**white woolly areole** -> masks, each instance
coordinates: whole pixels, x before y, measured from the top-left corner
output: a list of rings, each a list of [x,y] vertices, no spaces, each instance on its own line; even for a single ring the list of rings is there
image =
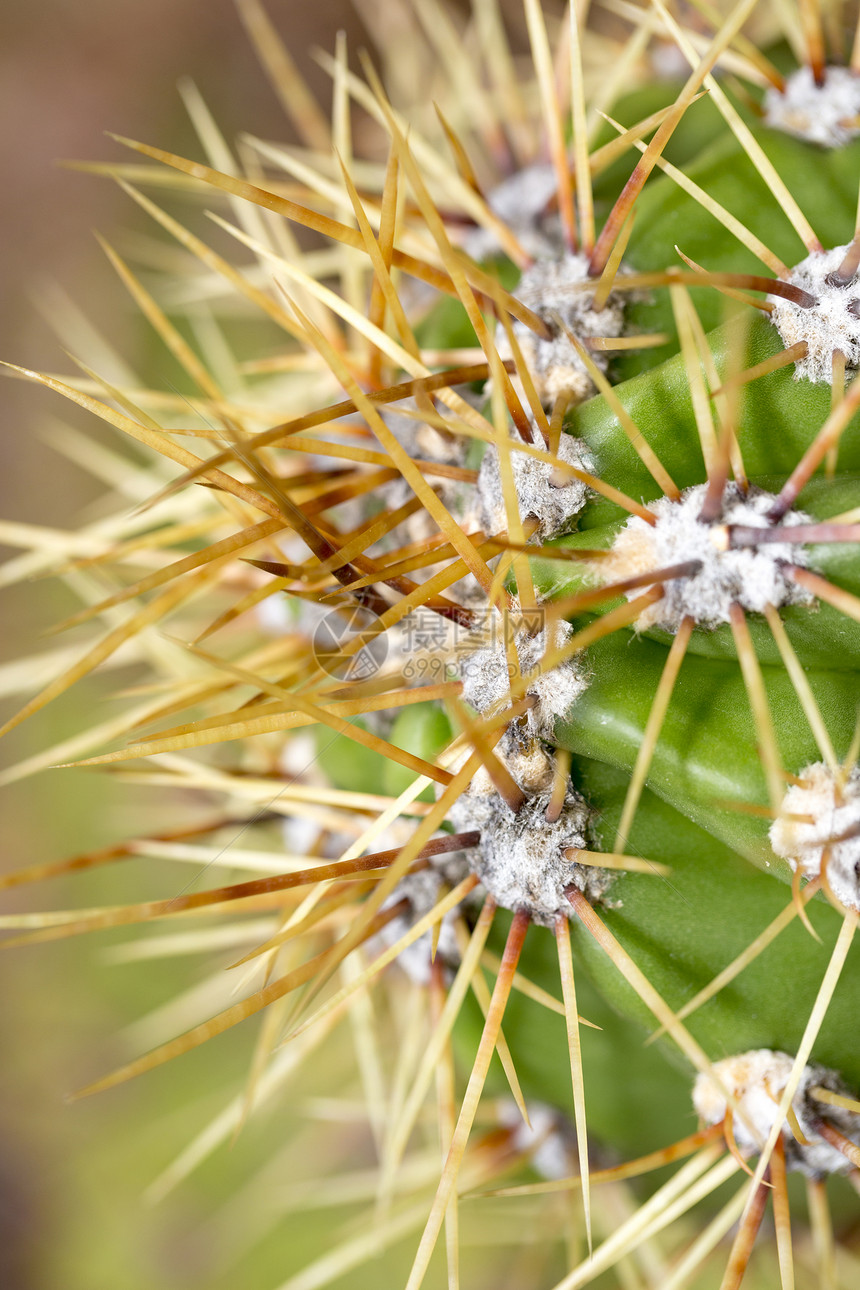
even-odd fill
[[[404,876],[383,906],[383,911],[405,899],[409,901],[409,909],[384,926],[370,942],[371,953],[384,951],[406,935],[412,926],[432,910],[448,889],[458,885],[472,870],[464,852],[454,852],[432,858],[429,868]],[[432,942],[431,933],[427,932],[399,953],[396,962],[411,980],[425,986],[430,982]],[[454,927],[457,910],[445,914],[441,922],[436,954],[446,967],[456,969],[460,959]]]
[[[558,191],[558,181],[556,169],[551,163],[536,163],[525,167],[506,178],[488,194],[487,201],[490,208],[512,231],[527,254],[536,259],[544,259],[557,256],[562,246],[560,223],[557,214],[547,216],[545,212]],[[503,249],[495,233],[490,229],[479,227],[469,230],[462,244],[469,255],[478,260],[501,254]]]
[[[533,515],[539,522],[538,536],[543,540],[568,532],[575,526],[576,517],[588,498],[589,490],[585,483],[522,451],[516,446],[524,441],[517,435],[513,440],[510,458],[520,517],[524,519]],[[495,534],[509,530],[509,520],[503,492],[498,449],[491,443],[485,452],[477,478],[475,506],[478,522],[486,533]],[[594,473],[594,465],[581,440],[562,433],[556,454],[559,460],[589,473]],[[540,437],[535,436],[536,446],[543,447]]]
[[[530,736],[551,739],[556,719],[563,717],[591,682],[579,658],[575,657],[531,678],[526,693],[537,701],[526,715],[526,728]],[[462,698],[481,714],[509,700],[512,674],[504,640],[491,644],[461,658],[458,669],[463,683]],[[573,629],[562,619],[547,624],[541,632],[530,636],[526,630],[519,631],[514,641],[521,675],[538,666],[548,649],[561,649],[573,636]]]
[[[770,316],[787,348],[804,340],[808,346],[808,355],[795,363],[795,379],[805,378],[814,383],[832,384],[832,357],[835,350],[841,350],[845,356],[847,369],[854,370],[860,367],[860,318],[849,311],[849,306],[860,308],[860,285],[854,280],[846,286],[832,285],[826,280],[842,263],[848,250],[848,244],[826,251],[812,253],[792,269],[788,281],[811,294],[818,301],[815,306],[805,308],[779,296],[767,296],[774,308]]]
[[[726,525],[770,528],[767,513],[776,499],[773,494],[753,488],[744,497],[732,481],[726,485],[721,516],[713,523],[702,523],[699,518],[708,486],[697,485],[685,490],[677,502],[665,497],[648,504],[658,521],[652,526],[638,516],[632,516],[618,535],[608,557],[600,562],[599,571],[607,583],[697,560],[701,562],[700,572],[662,583],[664,596],[640,615],[636,625],[641,629],[657,626],[676,632],[685,616],[691,616],[698,625],[713,627],[729,621],[729,608],[734,601],[750,612],[763,612],[766,607],[812,603],[813,596],[790,579],[784,570],[784,563],[806,564],[804,548],[786,543],[765,543],[760,547],[723,549]],[[801,512],[789,512],[779,523],[789,525],[812,522]],[[626,593],[629,600],[644,593],[644,586]]]
[[[798,138],[830,148],[843,146],[860,133],[860,129],[852,122],[860,113],[860,79],[847,67],[834,66],[826,67],[822,84],[817,85],[810,67],[804,65],[789,76],[782,91],[773,87],[768,89],[764,98],[764,115],[766,124]]]
[[[860,770],[854,769],[843,785],[837,785],[831,770],[821,761],[803,769],[798,776],[800,783],[790,785],[783,799],[780,814],[770,827],[769,836],[774,852],[788,861],[792,868],[810,879],[820,876],[826,847],[826,881],[834,897],[845,907],[860,911]]]
[[[621,293],[611,292],[603,309],[597,312],[590,308],[594,291],[572,289],[580,284],[595,281],[588,278],[588,256],[568,253],[558,260],[539,260],[523,273],[514,295],[546,321],[555,333],[552,339],[543,340],[521,322],[513,322],[513,329],[534,382],[540,401],[550,408],[561,393],[569,391],[574,402],[584,400],[596,391],[584,365],[564,332],[552,316],[558,314],[573,334],[583,340],[589,337],[620,337],[624,329],[624,301]],[[505,329],[499,325],[496,334],[496,345],[503,360],[513,357]],[[608,365],[607,354],[595,351],[592,356],[596,366],[604,372]]]
[[[782,1052],[760,1048],[713,1063],[714,1075],[736,1099],[737,1107],[733,1115],[732,1130],[738,1148],[744,1156],[755,1154],[763,1148],[776,1121],[778,1104],[788,1082],[794,1059]],[[788,1124],[783,1125],[782,1135],[788,1168],[814,1178],[833,1173],[847,1173],[855,1166],[817,1132],[816,1123],[823,1119],[856,1143],[860,1138],[860,1116],[847,1109],[819,1102],[811,1096],[811,1089],[818,1085],[846,1096],[847,1091],[835,1071],[813,1064],[804,1068],[797,1090],[791,1104],[808,1145],[799,1145]],[[701,1073],[694,1082],[693,1099],[695,1110],[708,1126],[723,1121],[728,1108],[723,1094],[709,1074]]]
[[[469,789],[452,808],[449,817],[459,831],[480,829],[480,845],[468,853],[473,870],[499,906],[514,912],[526,910],[533,922],[552,927],[559,912],[569,917],[572,911],[564,890],[575,885],[591,902],[602,897],[614,876],[604,869],[573,863],[564,856],[567,848],[587,849],[586,835],[594,812],[574,789],[569,786],[559,818],[550,824],[545,817],[551,794],[547,791],[529,797],[515,814],[497,792],[486,793]]]
[[[426,462],[463,467],[468,441],[452,432],[445,432],[414,417],[408,416],[397,408],[416,409],[415,400],[406,400],[396,408],[380,408],[380,415],[400,443],[420,468]],[[379,549],[388,550],[414,542],[419,542],[438,534],[438,527],[425,508],[421,507],[378,542]],[[428,481],[445,506],[458,520],[462,520],[472,504],[474,488],[463,481],[429,473]],[[363,499],[362,518],[366,519],[376,513],[373,508],[381,495],[388,509],[395,510],[413,499],[414,492],[406,480],[399,476],[382,484],[378,490]]]
[[[523,737],[523,733],[513,721],[493,750],[495,754],[503,763],[519,787],[529,794],[550,791],[552,787],[555,762],[539,739]],[[496,792],[493,781],[485,766],[480,766],[471,780],[470,790],[477,795],[490,795]],[[458,770],[466,761],[471,750],[467,750],[459,765],[454,764]]]

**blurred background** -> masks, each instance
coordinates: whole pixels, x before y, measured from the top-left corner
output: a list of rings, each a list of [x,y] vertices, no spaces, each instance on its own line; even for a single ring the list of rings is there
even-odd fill
[[[60,167],[62,159],[108,160],[118,155],[106,129],[183,151],[195,145],[175,87],[180,75],[193,77],[228,136],[246,128],[274,138],[289,138],[282,112],[261,74],[231,0],[4,0],[0,69],[3,195],[0,205],[0,359],[58,374],[72,370],[53,324],[74,300],[133,362],[142,337],[131,304],[91,233],[97,228],[119,250],[147,221],[112,181]],[[170,998],[177,984],[141,965],[110,966],[103,946],[87,939],[4,953],[0,1022],[0,1282],[5,1290],[137,1290],[211,1284],[209,1240],[200,1224],[218,1198],[217,1170],[205,1197],[192,1192],[155,1210],[141,1200],[146,1184],[222,1101],[231,1055],[222,1047],[216,1073],[207,1057],[181,1074],[70,1106],[63,1095],[117,1062],[121,1029],[135,1017]],[[94,773],[50,771],[4,788],[0,797],[0,865],[6,871],[79,852],[135,833],[152,803]],[[5,519],[72,529],[95,502],[101,486],[50,447],[44,433],[59,421],[86,429],[88,419],[35,385],[0,377],[0,514]],[[316,6],[281,0],[268,8],[324,103],[329,82],[306,54],[314,43],[330,48],[337,28],[347,28],[353,48],[361,27],[347,0],[324,0]],[[1,662],[46,648],[39,636],[70,604],[49,579],[2,591]],[[94,681],[15,733],[2,750],[4,767],[81,727],[88,704],[100,705],[105,688]],[[87,904],[87,885],[55,882],[4,900],[6,909]],[[286,1270],[264,1260],[242,1285],[277,1284]],[[123,899],[121,878],[113,894],[101,888],[97,900]],[[4,717],[20,702],[0,696]],[[179,985],[192,979],[179,964]],[[235,1268],[222,1283],[236,1285]]]

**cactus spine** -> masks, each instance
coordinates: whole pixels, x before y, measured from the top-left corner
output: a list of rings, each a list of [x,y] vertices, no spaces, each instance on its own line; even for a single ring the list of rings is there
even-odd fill
[[[367,59],[360,79],[338,47],[333,131],[307,104],[257,0],[239,4],[303,136],[307,152],[257,142],[241,167],[195,98],[204,163],[121,139],[154,163],[154,185],[178,178],[232,214],[215,222],[243,246],[239,268],[134,186],[127,189],[202,270],[152,288],[108,247],[121,278],[185,372],[189,398],[31,374],[145,446],[148,464],[130,467],[150,509],[117,522],[101,565],[114,590],[70,619],[75,624],[137,606],[19,711],[11,728],[171,615],[151,688],[123,720],[77,744],[78,766],[144,761],[168,786],[217,795],[224,814],[197,831],[226,852],[253,829],[252,876],[141,904],[1,917],[15,943],[162,920],[195,929],[213,913],[240,934],[248,913],[258,917],[238,964],[241,998],[82,1090],[92,1094],[150,1070],[263,1013],[247,1094],[221,1117],[207,1141],[222,1139],[293,1069],[284,1052],[323,1062],[338,1019],[351,1014],[380,1173],[373,1234],[345,1235],[306,1269],[284,1265],[284,1290],[355,1277],[378,1250],[409,1240],[408,1290],[444,1276],[433,1254],[446,1245],[448,1286],[459,1285],[460,1192],[497,1190],[545,1199],[547,1256],[516,1283],[566,1290],[618,1273],[626,1286],[740,1285],[769,1204],[775,1233],[768,1273],[787,1289],[814,1264],[821,1285],[852,1284],[833,1257],[827,1195],[860,1178],[860,1053],[854,1040],[860,978],[853,939],[860,902],[857,793],[860,537],[860,317],[856,67],[837,65],[844,16],[807,0],[787,19],[801,68],[777,45],[770,60],[745,32],[768,12],[749,0],[723,14],[606,2],[599,16],[625,28],[619,66],[638,68],[654,39],[690,65],[685,80],[595,91],[620,124],[589,114],[586,89],[608,42],[572,11],[554,32],[536,0],[524,4],[534,74],[522,91],[496,4],[475,2],[461,48],[448,11],[416,1],[390,10],[441,44],[454,93],[436,123],[393,99],[400,55],[383,42],[389,89]],[[223,296],[271,328],[267,352],[225,362]],[[385,145],[351,170],[350,99]],[[421,1124],[434,1080],[443,1165],[427,1171]],[[576,1234],[554,1225],[551,1193],[580,1194]],[[380,1055],[392,1041],[373,1009],[387,990],[399,1043],[390,1076]],[[632,1195],[627,1178],[685,1158],[668,1181]],[[462,1284],[498,1285],[499,1265],[487,1250]],[[788,1210],[791,1171],[806,1176],[807,1206]],[[299,251],[294,226],[316,234],[314,250]],[[158,454],[180,469],[165,488]],[[196,319],[198,348],[176,320]],[[179,856],[188,834],[161,840]]]

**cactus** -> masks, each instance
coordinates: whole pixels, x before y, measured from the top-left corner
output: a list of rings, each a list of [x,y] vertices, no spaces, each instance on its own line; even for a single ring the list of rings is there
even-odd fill
[[[202,271],[150,286],[108,246],[114,267],[180,368],[188,392],[117,390],[94,372],[66,381],[25,371],[144,446],[130,461],[128,494],[148,507],[93,526],[94,565],[107,583],[65,626],[105,617],[111,628],[23,706],[10,729],[125,648],[155,668],[127,711],[10,773],[50,764],[145,765],[149,784],[217,796],[222,814],[158,838],[162,855],[209,855],[228,870],[238,845],[254,875],[137,904],[1,916],[11,944],[180,919],[189,949],[211,948],[198,913],[244,952],[233,964],[242,996],[80,1091],[93,1094],[155,1069],[262,1013],[246,1088],[186,1151],[156,1189],[172,1187],[301,1067],[337,1062],[338,1022],[350,1017],[375,1158],[377,1209],[301,1265],[284,1256],[283,1288],[366,1283],[366,1260],[394,1246],[384,1284],[497,1286],[512,1272],[469,1210],[527,1217],[510,1284],[660,1286],[854,1284],[850,1249],[835,1254],[830,1204],[841,1224],[860,1175],[857,914],[860,909],[859,630],[860,324],[856,68],[839,66],[844,16],[812,0],[780,14],[793,47],[761,52],[746,30],[773,38],[765,5],[746,0],[727,13],[607,3],[591,29],[574,14],[551,32],[537,0],[524,0],[533,75],[520,86],[496,4],[477,0],[462,43],[448,10],[419,1],[384,9],[413,31],[413,44],[381,45],[387,89],[368,59],[358,78],[341,43],[333,60],[334,130],[311,101],[257,0],[238,6],[307,151],[255,142],[240,168],[196,93],[188,96],[206,162],[120,139],[152,163],[146,185],[180,184],[233,214],[213,219],[247,251],[238,266],[135,186],[121,163],[108,168]],[[436,42],[450,83],[436,123],[423,108],[422,40]],[[640,67],[653,38],[692,69],[681,81],[647,83]],[[146,845],[136,840],[41,871],[13,873],[5,885],[107,863]],[[355,163],[347,108],[352,99],[385,144]],[[317,234],[313,250],[299,250],[295,225]],[[435,1079],[438,1129],[424,1130]],[[394,101],[411,68],[414,101]],[[622,45],[597,34],[610,18]],[[805,1203],[786,1176],[805,1175]]]

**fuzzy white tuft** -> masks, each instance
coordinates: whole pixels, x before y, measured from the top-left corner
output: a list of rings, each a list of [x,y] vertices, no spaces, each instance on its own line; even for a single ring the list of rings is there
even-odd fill
[[[787,348],[804,340],[808,347],[808,355],[795,363],[795,377],[817,383],[832,384],[832,359],[834,351],[839,350],[845,355],[847,370],[860,368],[860,317],[849,311],[849,307],[860,309],[860,285],[853,281],[846,286],[832,285],[826,280],[842,263],[848,250],[848,244],[822,252],[813,252],[793,268],[788,281],[816,297],[817,305],[806,308],[778,296],[767,297],[774,308],[770,316]]]
[[[734,1096],[737,1104],[732,1123],[734,1139],[742,1155],[754,1155],[762,1149],[775,1123],[778,1103],[790,1077],[794,1059],[782,1052],[759,1048],[713,1063],[714,1074],[726,1090]],[[805,1066],[791,1105],[807,1143],[799,1144],[786,1123],[782,1135],[788,1168],[814,1178],[833,1173],[847,1173],[855,1166],[819,1134],[815,1125],[824,1118],[852,1142],[860,1139],[860,1116],[847,1109],[817,1102],[810,1092],[817,1085],[844,1095],[848,1093],[836,1072],[822,1066]],[[697,1113],[708,1126],[723,1121],[727,1111],[726,1099],[714,1079],[702,1072],[696,1079],[693,1092],[693,1103]]]
[[[826,849],[827,857],[825,868],[826,880],[832,894],[844,907],[860,911],[860,771],[855,767],[842,786],[837,784],[831,771],[824,763],[819,762],[803,768],[798,777],[800,782],[789,787],[784,796],[780,815],[771,825],[769,836],[774,852],[788,861],[791,867],[811,879],[820,876]]]
[[[538,261],[524,272],[513,294],[547,322],[554,332],[552,340],[541,339],[522,323],[513,323],[515,334],[535,384],[539,398],[546,407],[551,407],[559,395],[568,390],[574,402],[585,400],[596,391],[584,365],[564,332],[558,325],[555,315],[559,315],[569,330],[581,340],[591,337],[618,338],[624,332],[624,299],[620,293],[611,293],[603,309],[597,312],[592,309],[593,291],[576,289],[589,281],[587,255],[568,253],[559,259]],[[496,344],[503,359],[512,358],[506,331],[500,325],[496,334]],[[593,356],[596,366],[604,372],[608,365],[607,355],[596,350]]]
[[[575,526],[576,517],[588,498],[589,487],[577,478],[559,475],[558,481],[553,466],[519,450],[515,445],[523,442],[517,435],[513,442],[510,458],[520,517],[535,517],[539,522],[538,535],[542,541],[567,532]],[[509,530],[509,521],[503,492],[498,450],[489,444],[482,461],[477,481],[475,502],[477,521],[486,533],[495,534]],[[558,459],[583,471],[593,473],[594,467],[582,441],[562,433],[557,452]]]
[[[592,901],[602,897],[614,876],[601,868],[576,864],[565,858],[567,848],[587,849],[587,835],[594,812],[575,790],[569,786],[559,818],[551,824],[545,817],[550,798],[549,791],[533,794],[515,814],[497,792],[483,792],[473,787],[453,806],[450,817],[457,830],[481,830],[480,846],[469,852],[470,863],[486,889],[501,907],[513,911],[526,910],[533,922],[551,927],[559,913],[569,916],[572,911],[564,891],[573,885]]]
[[[860,78],[847,67],[833,66],[826,68],[822,84],[818,85],[809,66],[802,66],[789,76],[782,91],[774,87],[767,90],[764,100],[765,121],[770,126],[809,142],[832,148],[841,147],[860,134],[860,130],[854,122],[860,113]]]
[[[448,890],[461,882],[470,872],[470,863],[464,851],[433,857],[428,868],[402,877],[382,909],[387,909],[405,899],[409,902],[409,909],[384,926],[369,943],[370,953],[382,952],[407,934],[414,924],[431,911]],[[431,972],[431,934],[427,932],[398,955],[396,964],[415,984],[428,985]],[[457,910],[442,917],[437,947],[437,956],[448,969],[457,969],[460,959],[454,927]]]
[[[703,523],[699,518],[708,486],[699,484],[684,491],[677,502],[664,497],[648,506],[658,519],[653,526],[637,516],[631,517],[618,535],[609,556],[599,564],[600,574],[607,583],[697,560],[702,564],[698,573],[664,582],[662,598],[644,611],[637,621],[638,628],[660,627],[675,632],[688,615],[699,625],[713,627],[729,621],[729,608],[734,601],[750,612],[763,612],[768,605],[811,604],[812,596],[788,578],[783,568],[784,563],[806,564],[803,548],[786,543],[766,543],[759,547],[724,549],[725,526],[734,525],[769,528],[767,513],[775,499],[772,494],[753,488],[744,497],[733,482],[726,486],[721,515],[715,523]],[[808,515],[791,511],[780,523],[786,525],[810,522]],[[628,600],[643,593],[642,587],[628,593]]]
[[[555,721],[564,716],[588,686],[590,678],[579,659],[575,657],[533,677],[528,684],[527,694],[537,701],[526,715],[526,726],[529,736],[552,740]],[[511,669],[504,641],[495,641],[462,659],[458,668],[463,682],[462,698],[481,714],[510,701]],[[531,636],[525,629],[519,632],[514,641],[521,675],[539,666],[548,648],[562,648],[574,633],[566,621],[556,620],[537,634]]]
[[[490,208],[516,236],[526,253],[535,259],[557,258],[563,244],[558,213],[547,215],[547,210],[558,192],[557,172],[552,164],[540,162],[527,166],[506,178],[488,194],[487,201]],[[487,228],[478,227],[469,231],[463,242],[463,248],[473,259],[480,260],[503,254],[503,249],[495,234]]]
[[[393,408],[382,408],[379,415],[419,467],[424,461],[460,467],[465,464],[467,440],[453,432],[446,432]],[[438,528],[427,511],[422,507],[379,542],[378,549],[387,551],[410,543],[423,541],[438,534]],[[460,521],[471,505],[473,488],[462,481],[431,475],[430,482],[445,506]],[[395,510],[413,499],[414,493],[405,479],[399,477],[382,485],[380,491],[362,500],[361,519],[366,520],[374,513],[381,494],[388,509]],[[401,406],[406,409],[418,410],[414,400],[407,400]]]

